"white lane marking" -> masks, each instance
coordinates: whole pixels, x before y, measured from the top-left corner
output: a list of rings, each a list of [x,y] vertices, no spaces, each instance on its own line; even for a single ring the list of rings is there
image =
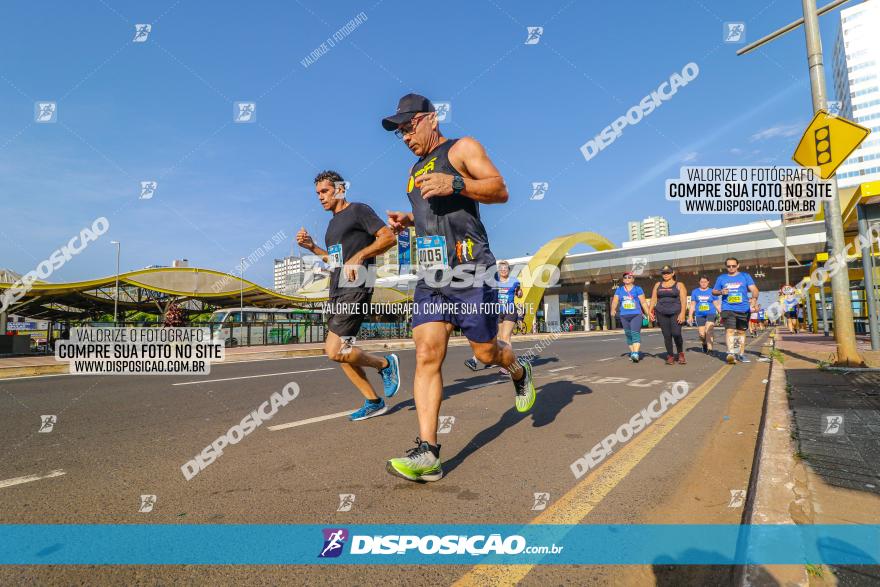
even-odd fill
[[[43,479],[46,479],[61,476],[66,474],[66,472],[62,470],[54,470],[43,476],[37,475],[31,475],[4,480],[0,481],[0,489],[8,487],[31,482]]]
[[[323,368],[304,370],[274,373],[243,376],[217,379],[186,382],[171,384],[174,386],[190,385],[195,384],[219,382],[255,378],[302,373],[317,372],[321,371],[334,370],[336,367],[326,367],[328,368]]]
[[[355,412],[357,410],[351,410],[349,411],[341,412],[292,422],[267,427],[271,431],[276,431],[300,426],[323,421],[347,416]]]
[[[564,366],[566,367],[561,367],[553,369],[547,370],[547,372],[553,373],[574,368],[574,366]]]
[[[599,359],[598,362],[602,362],[612,360],[617,358],[619,357],[609,357],[607,358]]]
[[[8,382],[23,379],[45,378],[49,377],[72,376],[68,373],[62,373],[58,374],[51,374],[31,376],[14,377],[0,377],[0,382]]]

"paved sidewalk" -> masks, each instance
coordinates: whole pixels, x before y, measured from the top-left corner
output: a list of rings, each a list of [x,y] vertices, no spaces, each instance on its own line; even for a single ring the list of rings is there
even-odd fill
[[[801,456],[828,484],[880,495],[880,372],[859,371],[843,372],[818,369],[817,362],[827,358],[828,340],[825,336],[783,334],[778,338],[777,349],[785,356],[784,365],[789,386],[789,403],[794,417],[795,431]]]
[[[880,518],[880,373],[867,371],[842,372],[819,369],[834,351],[834,340],[820,335],[790,333],[779,329],[776,341],[776,358],[770,383],[766,423],[764,429],[765,445],[760,458],[758,476],[758,500],[755,505],[752,523],[842,524],[876,524]],[[880,566],[833,567],[807,581],[812,585],[868,585],[880,583]],[[875,362],[875,354],[866,349],[867,341],[861,340],[859,349],[870,364]],[[772,574],[785,571],[781,567],[770,570]],[[796,579],[794,584],[808,584]]]

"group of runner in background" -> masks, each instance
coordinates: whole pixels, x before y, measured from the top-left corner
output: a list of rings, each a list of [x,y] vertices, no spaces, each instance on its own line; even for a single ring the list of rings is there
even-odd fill
[[[688,293],[685,284],[676,280],[674,268],[666,264],[660,271],[661,279],[654,284],[650,298],[635,282],[635,274],[626,271],[622,276],[622,284],[617,287],[611,300],[611,315],[617,317],[624,330],[631,360],[635,363],[641,361],[641,329],[653,323],[658,324],[663,335],[666,352],[665,364],[686,364],[681,328],[688,323],[697,327],[703,353],[714,354],[714,326],[719,323],[725,330],[726,362],[731,364],[751,362],[745,351],[747,333],[756,338],[771,322],[769,314],[758,302],[759,291],[752,276],[739,270],[739,262],[734,256],[725,260],[726,273],[717,277],[711,288],[709,276],[700,276],[698,287]],[[804,328],[804,308],[795,289],[786,285],[780,292],[780,300],[787,325],[791,332],[796,333]]]

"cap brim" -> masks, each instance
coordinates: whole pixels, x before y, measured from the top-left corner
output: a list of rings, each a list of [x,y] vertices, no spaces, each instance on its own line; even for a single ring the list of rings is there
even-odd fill
[[[382,121],[382,125],[385,130],[390,131],[397,130],[400,125],[409,121],[418,113],[416,112],[407,112],[405,113],[399,113],[389,117],[384,118]]]

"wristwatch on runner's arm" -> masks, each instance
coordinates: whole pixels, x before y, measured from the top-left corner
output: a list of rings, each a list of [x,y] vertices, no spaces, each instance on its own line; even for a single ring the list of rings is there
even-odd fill
[[[465,186],[463,178],[459,175],[454,175],[452,180],[453,194],[458,196],[462,192]]]

